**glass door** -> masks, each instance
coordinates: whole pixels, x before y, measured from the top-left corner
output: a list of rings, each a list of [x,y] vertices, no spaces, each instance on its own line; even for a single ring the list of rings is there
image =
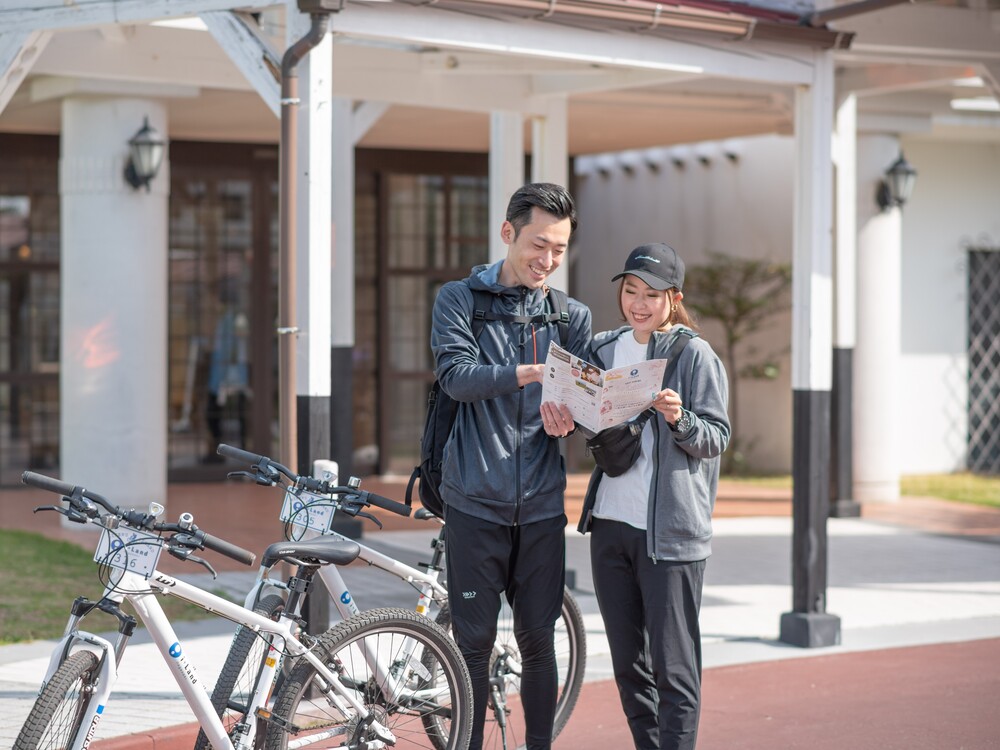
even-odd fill
[[[275,148],[176,143],[172,145],[169,259],[169,471],[171,480],[216,478],[224,472],[215,449],[220,441],[261,453],[274,454],[276,359],[273,351],[274,323],[276,312],[277,194],[277,152]]]
[[[0,135],[0,244],[0,485],[17,485],[25,468],[57,474],[59,465],[59,419],[60,275],[59,271],[60,223],[57,166],[58,162],[58,139],[33,136]]]
[[[378,296],[386,305],[379,325],[380,377],[379,443],[380,469],[383,473],[407,474],[417,462],[428,392],[434,376],[434,364],[429,345],[432,309],[438,291],[445,282],[466,277],[473,266],[488,259],[488,179],[484,176],[425,174],[386,174],[382,182],[381,202],[383,210],[384,241],[380,261],[386,273],[380,274]]]

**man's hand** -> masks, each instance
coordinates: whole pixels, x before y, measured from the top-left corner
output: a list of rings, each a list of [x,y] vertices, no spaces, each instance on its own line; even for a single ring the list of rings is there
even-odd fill
[[[518,365],[516,370],[518,386],[522,388],[531,383],[543,383],[544,364],[534,364],[532,365]]]

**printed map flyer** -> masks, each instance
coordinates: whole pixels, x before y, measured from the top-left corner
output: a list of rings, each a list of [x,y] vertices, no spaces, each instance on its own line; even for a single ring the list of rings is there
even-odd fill
[[[542,400],[565,404],[578,424],[594,433],[629,420],[650,406],[656,393],[660,391],[667,359],[648,360],[624,367],[605,371],[575,356],[555,343],[551,342],[545,364]]]

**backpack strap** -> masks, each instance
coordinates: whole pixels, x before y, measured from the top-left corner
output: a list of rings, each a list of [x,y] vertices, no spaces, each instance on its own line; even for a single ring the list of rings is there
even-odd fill
[[[566,293],[561,290],[550,288],[549,290],[548,299],[553,312],[548,316],[550,322],[556,322],[558,325],[560,344],[565,347],[569,345],[569,324],[568,301]]]
[[[677,366],[680,355],[689,342],[694,338],[700,335],[689,328],[683,327],[678,329],[671,344],[668,349],[665,356],[669,360],[665,369],[661,387],[665,387],[668,380],[672,375]]]
[[[471,322],[471,328],[474,339],[478,340],[487,319],[492,319],[490,311],[493,295],[483,290],[471,290],[473,295],[474,305],[473,314]]]
[[[559,327],[560,344],[566,345],[569,337],[569,317],[567,296],[565,292],[550,288],[545,300],[551,312],[533,316],[515,315],[495,313],[490,310],[492,303],[492,294],[482,290],[471,290],[474,298],[474,307],[472,321],[472,331],[474,338],[478,338],[487,320],[495,320],[514,323],[529,324],[535,323],[540,324],[557,323]]]

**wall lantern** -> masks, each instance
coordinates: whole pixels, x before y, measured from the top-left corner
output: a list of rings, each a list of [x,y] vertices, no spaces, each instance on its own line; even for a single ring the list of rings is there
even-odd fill
[[[894,206],[902,207],[910,198],[914,185],[917,172],[906,160],[901,153],[899,158],[886,171],[884,179],[880,181],[877,189],[876,200],[881,210],[885,211]]]
[[[149,125],[147,116],[142,127],[129,142],[129,160],[125,167],[124,174],[125,180],[135,189],[145,186],[147,193],[150,189],[150,183],[157,173],[161,165],[164,153],[165,142],[157,131]]]

